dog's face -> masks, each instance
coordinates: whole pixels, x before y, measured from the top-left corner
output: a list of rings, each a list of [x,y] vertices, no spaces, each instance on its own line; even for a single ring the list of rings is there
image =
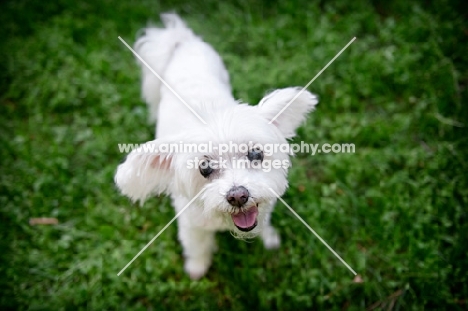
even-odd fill
[[[208,125],[201,124],[178,136],[159,138],[144,145],[151,148],[130,153],[125,162],[120,165],[115,176],[116,183],[122,192],[133,200],[144,201],[150,194],[158,194],[165,191],[191,199],[200,194],[195,201],[206,219],[221,219],[237,237],[250,237],[258,234],[276,199],[275,193],[282,196],[287,187],[287,170],[290,165],[289,150],[278,147],[287,145],[287,138],[294,136],[295,130],[318,102],[316,97],[307,91],[301,93],[296,87],[276,91],[266,96],[256,107],[243,104],[215,105],[205,111],[198,112]],[[283,111],[281,110],[294,98],[296,99]],[[269,122],[281,111],[283,112],[271,123]]]

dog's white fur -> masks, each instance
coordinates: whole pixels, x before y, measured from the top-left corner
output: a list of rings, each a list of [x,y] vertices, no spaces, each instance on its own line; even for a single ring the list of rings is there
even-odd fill
[[[267,123],[291,100],[300,92],[300,88],[288,88],[277,90],[264,97],[256,107],[240,103],[233,98],[229,81],[229,76],[220,57],[213,48],[194,34],[176,14],[162,14],[162,18],[165,28],[147,28],[135,45],[135,50],[208,124],[204,124],[142,63],[142,94],[150,109],[152,117],[157,120],[156,139],[147,143],[158,145],[165,143],[206,143],[210,140],[214,146],[221,143],[286,143],[288,138],[294,137],[296,129],[318,102],[317,97],[305,90],[272,124]],[[185,269],[192,279],[198,279],[205,274],[211,263],[212,254],[215,249],[215,231],[229,230],[237,237],[246,239],[260,234],[266,248],[277,248],[281,242],[279,236],[270,223],[270,215],[276,201],[269,188],[282,195],[287,187],[287,169],[274,169],[269,172],[258,170],[236,168],[228,163],[228,168],[220,170],[213,176],[205,179],[197,169],[187,169],[187,160],[215,156],[201,153],[184,154],[156,153],[141,153],[133,151],[117,169],[115,181],[121,192],[133,200],[143,202],[149,196],[165,193],[170,195],[176,211],[181,211],[198,192],[205,190],[178,219],[178,237],[183,247],[185,258]],[[249,232],[239,231],[234,224],[230,214],[239,212],[226,201],[226,194],[234,186],[244,186],[250,194],[246,206],[258,205],[258,226]],[[276,153],[264,159],[288,160],[290,155],[283,153]],[[246,154],[230,153],[222,156],[229,159],[246,157]]]

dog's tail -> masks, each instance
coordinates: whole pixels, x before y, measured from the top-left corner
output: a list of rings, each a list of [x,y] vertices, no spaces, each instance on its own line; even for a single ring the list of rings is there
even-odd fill
[[[146,66],[143,62],[139,61],[142,71],[142,97],[147,103],[149,107],[152,120],[156,120],[160,98],[161,77],[164,80],[164,72],[178,43],[197,38],[192,31],[177,14],[171,13],[161,14],[161,19],[165,28],[145,28],[142,35],[136,42],[134,48],[136,52],[141,56],[148,66]]]

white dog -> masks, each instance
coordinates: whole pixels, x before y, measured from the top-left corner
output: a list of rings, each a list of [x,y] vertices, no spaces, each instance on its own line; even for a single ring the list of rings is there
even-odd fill
[[[177,212],[181,212],[193,198],[197,197],[178,218],[178,237],[183,247],[185,259],[185,269],[192,279],[198,279],[208,271],[215,248],[215,231],[230,230],[237,238],[261,237],[266,248],[277,248],[281,242],[279,236],[270,223],[270,216],[277,199],[272,191],[281,196],[287,188],[287,169],[290,152],[275,152],[268,154],[258,146],[269,144],[287,144],[287,139],[293,137],[296,129],[318,102],[315,95],[296,87],[277,90],[264,97],[256,107],[240,103],[232,97],[228,74],[220,57],[213,48],[192,32],[176,14],[162,14],[162,19],[166,28],[148,28],[135,44],[135,50],[155,72],[161,76],[163,82],[141,62],[143,77],[142,89],[143,97],[148,104],[152,115],[157,120],[156,139],[147,143],[141,147],[156,147],[150,152],[141,149],[132,151],[118,168],[115,177],[115,182],[122,193],[133,200],[142,202],[151,195],[169,194]],[[188,143],[199,146],[210,143],[211,150],[192,150],[188,152],[176,152],[163,147]],[[282,163],[269,171],[238,164],[242,163]],[[273,122],[269,122],[294,98],[296,98]],[[220,146],[240,146],[227,150]],[[241,149],[241,145],[250,147]]]

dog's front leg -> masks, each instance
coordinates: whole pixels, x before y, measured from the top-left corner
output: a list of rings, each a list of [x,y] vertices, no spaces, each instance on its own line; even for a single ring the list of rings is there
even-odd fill
[[[275,228],[271,225],[270,221],[271,213],[268,213],[266,216],[265,223],[260,235],[263,241],[264,245],[266,249],[274,249],[279,248],[280,244],[280,237]]]
[[[212,255],[216,248],[215,233],[214,231],[205,230],[199,226],[203,225],[203,217],[200,218],[201,214],[197,211],[196,206],[191,206],[183,213],[178,217],[178,237],[183,249],[183,253],[185,258],[185,270],[193,280],[197,280],[204,276],[211,264],[212,259]],[[188,204],[189,200],[182,196],[176,196],[172,195],[172,201],[177,213],[179,212]]]
[[[189,275],[192,280],[197,280],[204,276],[211,264],[213,252],[215,248],[215,233],[211,231],[207,231],[199,228],[193,227],[181,226],[181,222],[179,222],[178,236],[183,248],[183,251],[185,259],[185,264],[184,266],[185,270]]]

